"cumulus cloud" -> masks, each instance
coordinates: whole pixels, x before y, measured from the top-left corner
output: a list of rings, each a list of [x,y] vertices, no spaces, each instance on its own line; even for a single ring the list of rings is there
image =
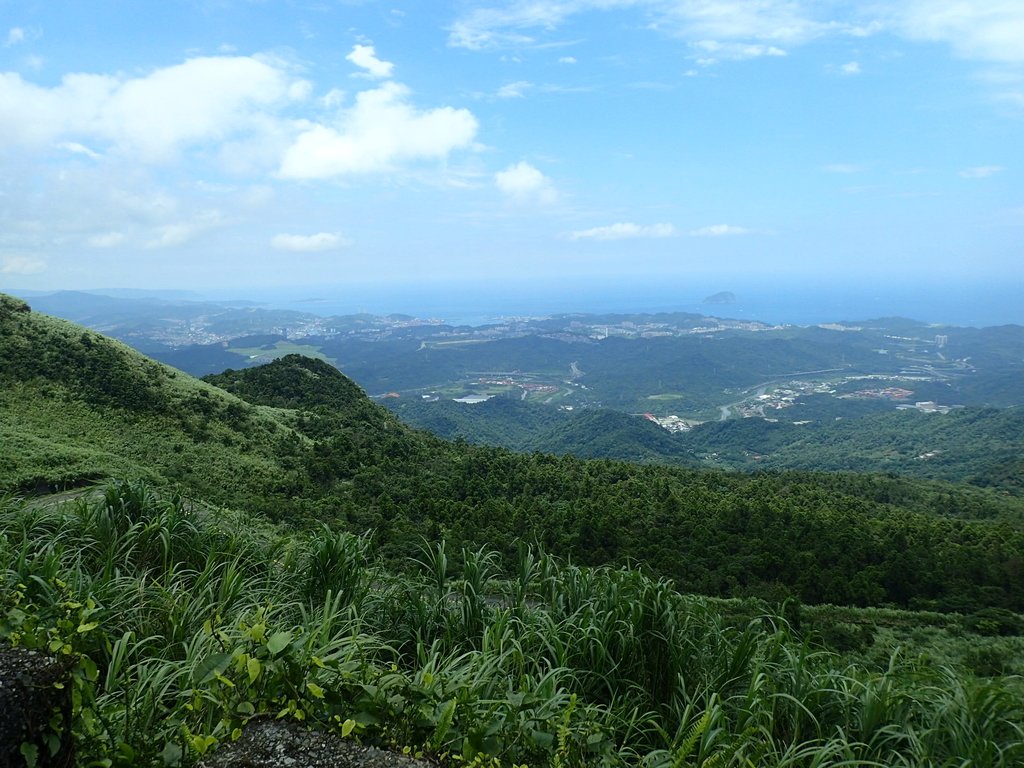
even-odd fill
[[[557,193],[550,179],[535,167],[525,161],[521,161],[495,174],[495,183],[499,190],[508,196],[520,202],[534,201],[544,203],[553,203],[557,198]]]
[[[276,249],[293,252],[319,252],[337,249],[351,244],[351,242],[337,233],[320,232],[312,235],[280,234],[274,236],[271,240],[271,246]]]
[[[692,230],[687,234],[697,237],[709,237],[730,236],[747,234],[751,231],[742,227],[725,224],[718,224]]]
[[[307,96],[310,85],[291,76],[282,64],[254,57],[221,57],[196,57],[137,78],[92,74],[68,74],[54,87],[39,86],[24,80],[16,73],[0,73],[0,143],[38,148],[58,144],[86,146],[89,142],[103,144],[119,154],[145,162],[164,162],[172,159],[185,147],[223,140],[233,135],[265,131],[268,118],[278,107]]]
[[[335,109],[344,104],[346,97],[345,91],[337,88],[333,88],[326,93],[320,100],[321,105],[326,109]]]
[[[6,257],[0,257],[0,274],[19,275],[26,275],[37,274],[45,271],[47,267],[47,263],[43,260],[38,258],[26,256],[10,256]]]
[[[356,44],[351,52],[346,56],[347,60],[364,70],[364,76],[376,78],[390,78],[394,67],[393,63],[381,60],[376,55],[374,45],[366,45]]]
[[[674,236],[678,233],[673,225],[668,223],[658,223],[651,225],[640,225],[628,222],[623,222],[605,226],[597,227],[585,230],[572,231],[568,237],[573,240],[585,239],[604,240],[636,239],[647,238],[665,238]]]
[[[1004,170],[1002,166],[991,165],[989,166],[982,166],[967,168],[961,171],[959,175],[964,178],[971,179],[980,179],[992,176]]]
[[[454,150],[471,146],[478,129],[478,121],[468,110],[449,107],[420,110],[410,103],[410,90],[401,84],[388,82],[375,89],[360,92],[351,108],[340,112],[335,124],[314,124],[299,135],[284,154],[279,170],[281,178],[312,179],[390,171],[403,162],[444,159]]]

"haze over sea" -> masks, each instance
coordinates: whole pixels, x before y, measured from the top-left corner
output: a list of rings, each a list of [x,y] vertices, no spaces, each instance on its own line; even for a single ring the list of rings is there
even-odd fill
[[[941,282],[925,280],[910,284],[792,284],[770,287],[761,282],[724,281],[720,283],[675,280],[623,282],[568,278],[557,282],[396,282],[256,291],[252,290],[229,297],[256,301],[268,307],[283,308],[327,316],[366,312],[374,314],[404,313],[423,318],[439,318],[454,324],[482,325],[508,316],[532,316],[562,313],[631,313],[686,312],[780,324],[811,324],[899,316],[930,323],[978,327],[1013,323],[1024,324],[1024,290],[1014,282]],[[723,291],[732,292],[736,299],[734,303],[704,303],[705,298]],[[208,298],[225,298],[224,294],[210,294]]]

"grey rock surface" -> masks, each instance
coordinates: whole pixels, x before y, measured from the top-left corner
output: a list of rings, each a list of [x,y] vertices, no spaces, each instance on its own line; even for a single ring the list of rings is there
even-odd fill
[[[23,744],[33,745],[36,750],[38,768],[64,768],[75,763],[70,731],[71,706],[69,673],[70,661],[57,659],[42,653],[22,648],[0,647],[0,766],[20,766],[26,764],[21,749]],[[50,725],[55,712],[61,713],[57,731]],[[55,755],[50,753],[49,743],[58,747]]]
[[[374,748],[362,746],[334,735],[305,729],[300,724],[261,718],[248,724],[239,740],[220,748],[209,757],[197,764],[196,768],[434,768],[434,764]]]

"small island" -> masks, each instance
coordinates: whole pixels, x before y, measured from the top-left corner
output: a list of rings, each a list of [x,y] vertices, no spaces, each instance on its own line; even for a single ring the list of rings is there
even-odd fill
[[[703,301],[704,304],[732,304],[736,303],[736,297],[734,293],[727,291],[722,291],[706,297]]]

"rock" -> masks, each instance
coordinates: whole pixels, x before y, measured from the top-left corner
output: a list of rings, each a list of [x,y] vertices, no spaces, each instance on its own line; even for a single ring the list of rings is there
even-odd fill
[[[70,732],[71,709],[69,661],[62,661],[41,653],[21,648],[0,648],[0,766],[25,766],[22,744],[35,748],[36,764],[39,768],[65,768],[74,765],[74,751]],[[50,723],[56,712],[61,714],[56,731]],[[57,750],[51,755],[51,746]]]
[[[307,730],[297,723],[260,718],[248,724],[239,740],[221,747],[208,758],[198,763],[196,768],[433,768],[434,764],[423,760],[417,760],[379,749],[363,746],[331,734]]]

